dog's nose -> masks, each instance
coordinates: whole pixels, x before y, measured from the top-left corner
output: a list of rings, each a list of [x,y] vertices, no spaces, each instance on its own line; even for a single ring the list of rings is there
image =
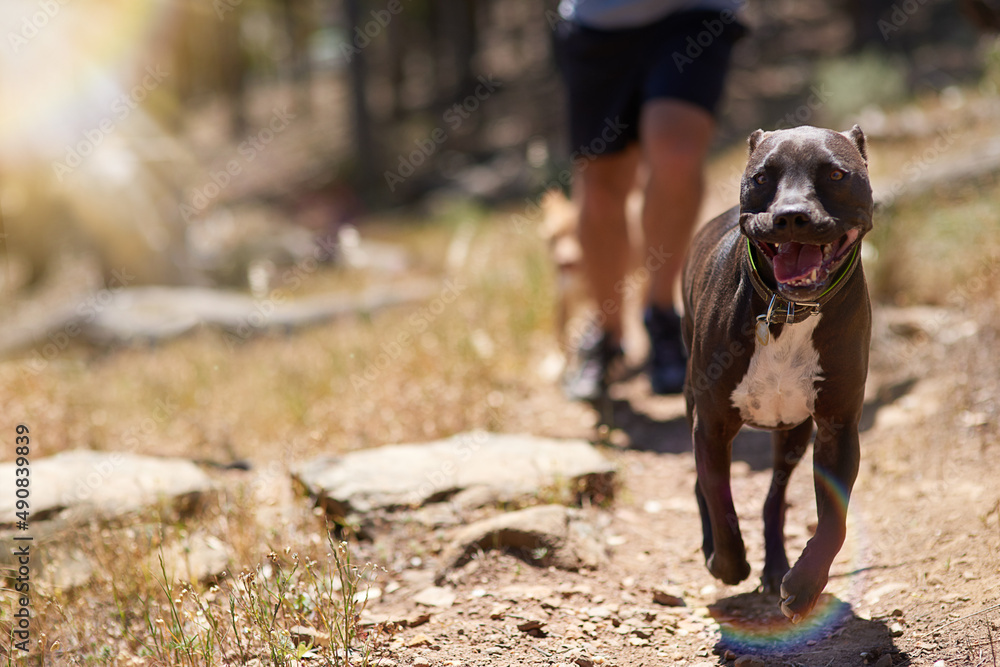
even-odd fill
[[[801,228],[810,224],[811,218],[808,212],[800,209],[784,209],[775,212],[773,215],[773,221],[774,227],[779,229],[796,228]]]

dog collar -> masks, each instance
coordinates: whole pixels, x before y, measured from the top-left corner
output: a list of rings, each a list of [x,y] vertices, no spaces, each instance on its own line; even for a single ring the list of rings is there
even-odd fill
[[[831,285],[812,302],[798,302],[787,300],[766,285],[759,274],[754,260],[752,242],[747,238],[747,256],[749,261],[751,282],[756,292],[768,305],[766,312],[758,316],[758,337],[761,337],[761,323],[765,332],[766,326],[771,324],[798,323],[819,312],[821,307],[840,291],[854,271],[858,263],[857,259],[860,244],[853,249],[848,263]]]

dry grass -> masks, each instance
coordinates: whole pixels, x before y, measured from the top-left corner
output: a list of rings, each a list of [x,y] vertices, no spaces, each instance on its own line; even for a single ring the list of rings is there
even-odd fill
[[[1000,206],[1000,183],[992,182],[968,187],[962,192],[943,195],[930,194],[900,202],[882,213],[869,242],[878,252],[878,260],[866,266],[873,293],[880,300],[900,305],[929,304],[956,307],[963,296],[995,283],[1000,264],[1000,228],[996,213]]]
[[[531,380],[530,368],[550,339],[550,280],[543,248],[530,229],[518,235],[502,216],[469,220],[476,230],[466,265],[453,274],[436,299],[414,308],[402,307],[306,330],[294,335],[268,335],[240,343],[219,332],[206,331],[152,348],[140,346],[107,354],[81,347],[69,348],[40,375],[24,370],[24,358],[0,364],[0,395],[6,408],[0,419],[0,431],[29,420],[38,441],[34,456],[47,456],[62,450],[80,447],[102,450],[132,449],[143,454],[186,456],[219,461],[293,459],[396,441],[420,440],[452,434],[474,426],[487,427],[498,406],[487,403],[490,394]],[[444,275],[443,253],[456,226],[448,222],[414,231],[402,226],[399,237],[416,247],[422,274]],[[333,270],[317,273],[302,291],[341,286],[352,278]]]
[[[302,499],[293,499],[286,467],[311,457],[393,442],[428,440],[475,428],[502,429],[509,416],[505,399],[530,394],[540,359],[552,349],[550,276],[543,245],[532,229],[516,230],[509,215],[486,216],[472,209],[451,209],[433,223],[376,225],[374,234],[404,244],[414,256],[417,274],[448,276],[439,295],[425,304],[364,315],[288,335],[267,335],[234,345],[222,332],[206,331],[154,347],[137,347],[104,353],[82,346],[70,347],[39,375],[25,370],[24,357],[0,364],[0,397],[6,408],[0,419],[0,432],[12,432],[16,423],[28,423],[36,436],[35,459],[69,449],[130,450],[140,454],[185,457],[216,462],[251,461],[254,474],[227,473],[218,503],[200,517],[167,521],[155,516],[126,518],[118,528],[89,526],[75,540],[100,567],[86,590],[36,592],[32,633],[38,644],[25,664],[244,664],[291,665],[310,655],[312,664],[344,664],[349,649],[353,664],[365,664],[374,654],[376,635],[357,623],[361,605],[355,596],[378,571],[374,564],[355,565],[356,547],[322,539],[328,527]],[[216,582],[178,583],[161,561],[164,550],[195,531],[219,537],[233,550],[230,574]],[[301,294],[377,283],[380,277],[328,270],[311,275]],[[474,232],[466,261],[446,272],[445,253],[460,224]],[[305,625],[331,637],[329,647],[296,645],[289,629]],[[0,632],[9,627],[12,596],[4,591]],[[17,651],[3,662],[19,664]]]

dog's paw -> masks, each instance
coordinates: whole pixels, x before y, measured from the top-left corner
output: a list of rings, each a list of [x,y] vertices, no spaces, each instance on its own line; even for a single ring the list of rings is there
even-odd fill
[[[709,571],[715,578],[719,579],[728,585],[735,585],[745,580],[750,574],[751,568],[745,557],[733,558],[728,558],[720,557],[720,553],[716,552],[707,557],[706,565]]]
[[[781,584],[788,569],[787,565],[779,569],[770,569],[766,566],[761,577],[760,590],[763,594],[775,595],[779,594],[781,589]]]
[[[782,613],[794,623],[800,622],[814,607],[827,582],[828,577],[826,573],[820,574],[810,571],[806,568],[801,568],[797,566],[785,575],[780,585],[781,609]]]
[[[789,570],[789,564],[783,548],[779,551],[769,553],[765,560],[759,591],[763,593],[776,595],[780,593],[781,584],[785,576]]]

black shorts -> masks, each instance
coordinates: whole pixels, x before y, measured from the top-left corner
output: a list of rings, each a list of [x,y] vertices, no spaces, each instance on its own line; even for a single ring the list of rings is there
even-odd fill
[[[732,46],[746,31],[731,13],[693,11],[674,14],[648,26],[610,31],[593,29],[564,20],[557,25],[555,39],[556,57],[568,90],[571,151],[593,154],[618,152],[639,139],[640,108],[651,99],[677,99],[697,105],[713,115],[722,93]]]

